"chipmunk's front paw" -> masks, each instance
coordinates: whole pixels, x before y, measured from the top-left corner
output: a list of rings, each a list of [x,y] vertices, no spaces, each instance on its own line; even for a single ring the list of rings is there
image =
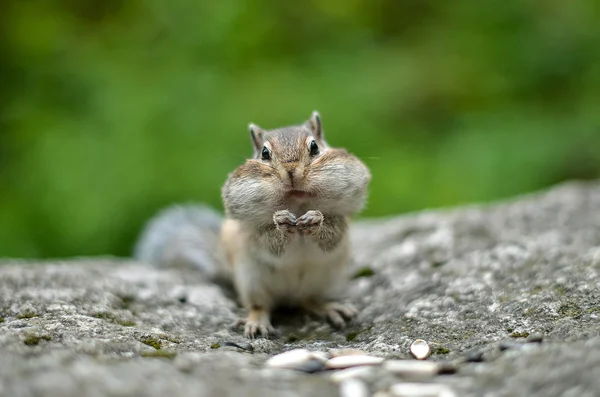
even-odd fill
[[[242,325],[244,325],[244,336],[250,339],[254,339],[259,335],[267,338],[271,335],[277,335],[276,331],[270,322],[269,315],[267,311],[260,309],[251,309],[246,319],[238,319],[234,324],[235,327]]]
[[[275,335],[275,330],[272,325],[268,322],[252,321],[247,321],[245,325],[244,331],[244,335],[246,338],[253,339],[260,335],[267,339],[269,338],[269,335]]]
[[[325,318],[338,328],[342,328],[346,325],[346,321],[353,319],[358,313],[358,311],[352,304],[339,302],[328,302],[319,304],[312,303],[305,306],[305,309],[320,317]]]
[[[322,225],[324,218],[323,214],[319,211],[315,210],[310,210],[296,220],[296,228],[301,232],[305,234],[311,234],[315,232]]]
[[[275,212],[273,216],[273,220],[277,228],[288,233],[293,233],[296,229],[296,224],[297,220],[295,215],[288,210],[282,210]]]

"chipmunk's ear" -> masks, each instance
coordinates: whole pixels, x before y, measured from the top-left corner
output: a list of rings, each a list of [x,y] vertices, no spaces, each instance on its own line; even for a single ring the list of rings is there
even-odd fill
[[[253,145],[254,158],[258,158],[259,153],[261,153],[264,143],[264,130],[255,124],[251,123],[248,127],[251,137]]]
[[[312,132],[317,140],[323,140],[323,132],[320,115],[319,115],[318,111],[313,111],[313,112],[310,118],[306,123],[309,128]]]

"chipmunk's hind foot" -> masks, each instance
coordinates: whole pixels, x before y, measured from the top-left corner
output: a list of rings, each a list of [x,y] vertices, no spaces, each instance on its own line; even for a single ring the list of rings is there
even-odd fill
[[[325,303],[310,303],[305,305],[304,308],[308,311],[322,318],[325,318],[338,328],[343,328],[347,322],[353,319],[358,314],[358,310],[350,303],[338,302],[327,302]]]

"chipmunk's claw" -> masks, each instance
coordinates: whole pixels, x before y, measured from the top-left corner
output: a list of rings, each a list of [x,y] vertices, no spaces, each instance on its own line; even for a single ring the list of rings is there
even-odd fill
[[[250,322],[246,322],[244,329],[244,336],[250,339],[254,339],[260,335],[267,339],[275,334],[275,330],[270,323],[268,324],[252,321]]]
[[[234,330],[238,329],[241,326],[246,324],[246,319],[241,317],[235,320],[230,324],[229,329]]]
[[[267,339],[271,336],[277,336],[278,334],[270,322],[268,314],[261,310],[251,310],[247,318],[238,318],[232,325],[233,328],[237,328],[243,325],[244,327],[244,336],[250,339],[254,339],[259,336],[261,336]]]
[[[273,218],[274,223],[277,228],[287,233],[293,233],[296,229],[296,216],[288,210],[281,210],[274,213]]]
[[[323,214],[319,211],[315,210],[310,210],[296,220],[296,226],[299,231],[305,234],[311,234],[315,232],[318,228],[322,226],[324,218]]]

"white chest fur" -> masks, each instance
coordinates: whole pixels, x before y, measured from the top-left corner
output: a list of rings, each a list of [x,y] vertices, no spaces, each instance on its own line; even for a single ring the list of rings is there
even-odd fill
[[[308,236],[295,235],[287,245],[284,252],[278,257],[264,250],[251,261],[245,261],[244,265],[236,269],[237,277],[244,285],[238,285],[240,292],[256,304],[270,306],[286,304],[299,304],[308,300],[327,299],[336,297],[345,283],[345,270],[348,262],[347,241],[342,241],[333,251],[325,252]]]

